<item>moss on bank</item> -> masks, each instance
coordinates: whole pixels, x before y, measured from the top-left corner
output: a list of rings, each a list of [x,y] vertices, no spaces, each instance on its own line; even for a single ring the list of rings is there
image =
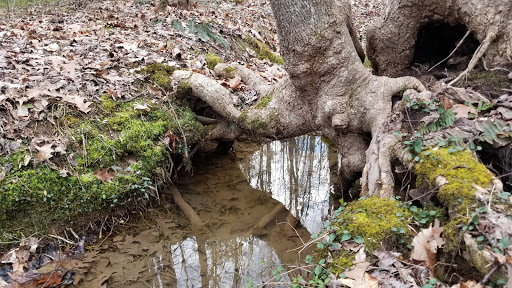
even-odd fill
[[[146,81],[153,85],[156,84],[161,88],[167,91],[172,91],[172,80],[171,76],[174,71],[177,70],[177,67],[169,66],[164,64],[156,63],[147,65],[145,68],[144,68],[139,71],[139,73],[146,75]]]
[[[156,196],[156,189],[170,171],[170,159],[184,153],[185,148],[182,141],[177,140],[167,145],[161,140],[170,132],[182,139],[181,128],[190,146],[202,140],[203,126],[197,121],[194,113],[187,107],[174,106],[178,120],[177,122],[168,104],[154,104],[148,99],[142,99],[132,102],[119,102],[114,100],[106,94],[91,115],[86,116],[69,111],[68,115],[59,121],[59,126],[64,132],[62,137],[69,141],[65,154],[54,153],[50,161],[41,162],[31,161],[25,165],[25,159],[36,156],[27,148],[22,147],[9,155],[0,156],[0,172],[7,171],[0,185],[0,241],[8,241],[24,233],[45,232],[54,224],[99,211],[106,214],[121,206],[132,207],[145,206],[149,200]],[[159,74],[172,72],[164,67],[148,66],[145,70]],[[103,183],[93,174],[102,171],[113,178]]]

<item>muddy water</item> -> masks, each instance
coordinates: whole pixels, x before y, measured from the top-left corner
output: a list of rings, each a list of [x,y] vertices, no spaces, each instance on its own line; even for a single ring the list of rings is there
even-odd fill
[[[330,193],[332,189],[329,165],[337,158],[317,136],[305,136],[283,141],[278,141],[252,147],[246,144],[236,144],[236,155],[210,156],[194,160],[194,176],[181,177],[177,185],[186,201],[191,205],[208,228],[203,232],[194,234],[179,210],[169,201],[163,200],[161,206],[148,212],[136,223],[123,227],[117,236],[108,239],[90,251],[84,259],[75,263],[78,272],[74,277],[75,284],[81,287],[178,287],[246,287],[251,278],[254,283],[272,281],[272,270],[280,265],[287,267],[301,263],[309,251],[305,250],[299,254],[297,248],[310,239],[310,235],[319,231],[332,206]],[[276,216],[263,228],[257,227],[261,219],[272,213]],[[289,276],[285,274],[281,281],[289,281]]]

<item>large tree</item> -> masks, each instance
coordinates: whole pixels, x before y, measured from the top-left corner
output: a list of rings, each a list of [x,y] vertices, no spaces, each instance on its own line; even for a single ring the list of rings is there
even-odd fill
[[[269,105],[260,105],[242,112],[235,108],[229,91],[206,76],[188,71],[176,71],[172,76],[180,81],[188,81],[194,95],[205,101],[226,120],[210,133],[210,138],[230,138],[248,130],[261,136],[280,139],[287,138],[319,130],[334,142],[341,150],[343,175],[348,178],[354,178],[364,170],[363,179],[370,194],[391,195],[393,187],[390,159],[390,149],[396,140],[389,131],[394,129],[385,121],[392,114],[392,96],[407,89],[413,89],[420,95],[428,96],[423,85],[413,77],[392,78],[375,76],[363,64],[364,52],[358,40],[352,23],[350,2],[346,0],[270,0],[278,31],[279,43],[284,60],[288,78],[274,86],[267,85],[266,81],[241,65],[231,64],[246,84],[251,85],[260,94],[260,98],[270,99]],[[393,2],[386,15],[393,25],[386,29],[382,28],[387,22],[381,25],[384,39],[377,37],[378,29],[372,32],[372,57],[380,67],[392,62],[393,56],[381,59],[376,56],[379,49],[385,52],[394,52],[392,43],[407,43],[408,54],[402,51],[395,60],[401,63],[407,63],[414,48],[414,39],[420,26],[430,19],[438,21],[454,21],[456,15],[481,38],[484,45],[487,38],[497,39],[499,27],[511,27],[511,4],[506,0],[471,1],[467,0],[449,1],[402,0]],[[496,20],[488,22],[486,18],[470,20],[472,14],[483,18],[482,12],[488,15],[496,9]],[[226,63],[215,66],[216,73],[220,75],[229,74]],[[502,37],[504,41],[496,49],[510,42],[510,38]],[[510,55],[510,44],[506,53]],[[233,129],[234,123],[240,128]]]

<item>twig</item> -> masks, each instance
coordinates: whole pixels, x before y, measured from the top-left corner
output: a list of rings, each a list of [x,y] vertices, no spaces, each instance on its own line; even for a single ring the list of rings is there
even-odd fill
[[[464,77],[468,75],[473,69],[477,64],[479,60],[483,57],[489,47],[489,46],[494,40],[497,36],[497,31],[493,30],[493,31],[488,32],[486,37],[484,40],[475,52],[466,69],[462,72],[453,80],[447,85],[452,86]]]
[[[502,264],[498,263],[494,264],[493,268],[485,275],[481,282],[482,284],[486,284],[489,280],[489,279],[492,275]]]
[[[457,50],[462,44],[467,37],[468,37],[471,32],[469,29],[464,36],[459,42],[453,51],[445,58],[438,63],[431,67],[427,72],[429,72],[442,63],[449,59]]]
[[[304,242],[301,237],[298,233],[296,229],[287,221],[285,222],[280,222],[276,224],[278,225],[283,224],[287,224],[294,230],[296,234],[299,238],[303,245],[307,244],[305,243]]]
[[[48,236],[52,237],[53,238],[57,238],[55,239],[61,240],[71,245],[76,245],[76,243],[74,243],[74,242],[59,236],[50,234]]]

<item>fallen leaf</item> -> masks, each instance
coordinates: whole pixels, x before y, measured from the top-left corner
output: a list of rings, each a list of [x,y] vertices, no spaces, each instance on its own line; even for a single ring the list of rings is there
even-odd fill
[[[175,141],[178,140],[179,142],[179,138],[175,135],[173,134],[171,130],[168,130],[165,134],[166,138],[163,140],[167,139],[167,141],[170,141],[165,144],[167,145],[171,144],[170,146],[172,150],[172,152],[175,152]]]
[[[447,97],[443,97],[441,100],[441,102],[445,111],[451,108],[452,108],[453,105],[451,100]]]
[[[357,253],[356,252],[355,259],[355,263],[361,263],[366,261],[366,256],[365,251],[364,253],[365,248],[363,245]]]
[[[67,177],[69,173],[70,172],[65,169],[63,169],[59,171],[59,176],[62,177]]]
[[[345,276],[354,280],[353,286],[349,286],[352,288],[368,288],[372,287],[376,288],[379,287],[378,282],[378,280],[367,273],[366,274],[366,270],[370,264],[369,262],[360,262],[362,263],[357,263],[353,269],[349,271],[343,273]]]
[[[241,82],[242,78],[238,75],[237,75],[229,82],[229,86],[232,90],[236,90],[241,84]]]
[[[96,171],[92,174],[101,181],[104,182],[111,182],[111,180],[117,177],[115,174],[111,173],[108,172],[109,168],[105,169]]]
[[[87,102],[86,98],[76,95],[67,95],[62,99],[66,102],[70,103],[74,105],[81,111],[85,113],[87,113],[91,111],[92,110],[89,106],[93,103],[91,102]]]
[[[62,279],[64,275],[65,274],[58,270],[57,270],[52,273],[48,275],[45,275],[37,281],[37,284],[44,284],[44,287],[57,287],[62,281]]]
[[[46,144],[41,147],[35,147],[39,152],[35,155],[40,161],[44,161],[50,159],[52,156],[52,154],[54,151],[51,147],[54,145],[50,143],[51,144]]]
[[[470,113],[475,115],[477,114],[477,110],[473,107],[461,104],[454,104],[451,109],[455,114],[457,119],[460,118],[468,118],[469,114]]]
[[[150,110],[150,109],[147,105],[146,103],[142,104],[134,103],[134,109],[139,110],[143,110],[149,112]]]

